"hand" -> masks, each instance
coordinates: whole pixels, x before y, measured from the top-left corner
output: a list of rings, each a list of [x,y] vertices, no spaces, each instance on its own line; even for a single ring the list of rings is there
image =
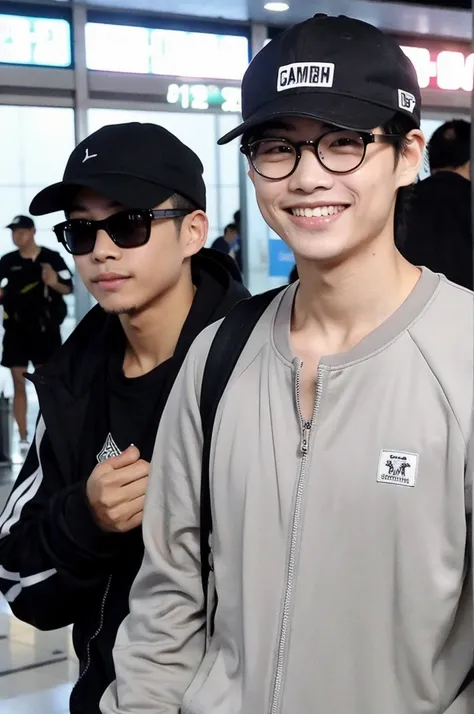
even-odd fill
[[[88,500],[99,526],[105,531],[122,533],[132,530],[141,524],[150,463],[140,459],[140,453],[135,446],[131,446],[118,456],[106,460],[95,467],[87,482],[86,491]]]
[[[55,288],[58,283],[58,276],[56,272],[50,264],[44,263],[42,266],[42,280],[48,287]]]

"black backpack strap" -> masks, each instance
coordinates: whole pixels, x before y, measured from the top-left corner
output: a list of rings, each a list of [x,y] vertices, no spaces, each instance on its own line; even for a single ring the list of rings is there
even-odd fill
[[[212,519],[210,497],[209,462],[213,427],[218,405],[243,349],[257,323],[274,298],[283,290],[280,288],[243,300],[236,304],[221,324],[217,331],[210,348],[204,369],[200,399],[200,410],[203,433],[202,467],[201,476],[200,536],[201,552],[201,573],[204,595],[206,600],[209,575],[211,567],[210,559],[211,555],[209,539],[212,532]]]

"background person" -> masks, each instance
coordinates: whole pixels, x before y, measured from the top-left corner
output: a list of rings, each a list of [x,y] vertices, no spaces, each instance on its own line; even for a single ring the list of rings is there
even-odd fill
[[[410,209],[407,214],[406,242],[400,246],[403,254],[412,264],[426,266],[435,272],[443,274],[450,280],[469,289],[473,290],[472,200],[471,195],[471,124],[464,120],[452,120],[437,128],[429,142],[427,152],[431,175],[414,186]]]
[[[2,364],[11,370],[14,390],[13,413],[18,426],[20,439],[20,453],[24,456],[29,446],[27,430],[27,401],[25,379],[24,375],[30,363],[36,368],[47,362],[61,346],[60,327],[67,314],[67,307],[63,297],[71,293],[73,288],[71,272],[58,252],[45,247],[38,246],[35,240],[36,229],[33,220],[29,216],[20,215],[15,217],[7,227],[11,229],[13,242],[18,249],[0,258],[0,281],[7,281],[1,292],[4,315],[4,330]]]

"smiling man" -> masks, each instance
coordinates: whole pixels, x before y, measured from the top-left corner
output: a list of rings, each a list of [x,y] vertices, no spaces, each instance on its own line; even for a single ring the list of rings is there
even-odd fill
[[[34,216],[64,210],[67,219],[54,228],[58,239],[74,257],[77,271],[99,304],[86,316],[54,359],[34,376],[41,408],[34,443],[0,518],[0,587],[16,616],[41,629],[56,629],[73,623],[74,644],[80,665],[80,678],[71,695],[71,714],[98,714],[100,697],[114,677],[112,649],[119,624],[127,614],[129,590],[143,557],[141,522],[149,466],[158,425],[167,397],[193,339],[207,325],[226,314],[236,302],[247,295],[234,262],[218,252],[201,250],[207,238],[206,196],[199,157],[164,128],[150,124],[131,123],[104,127],[80,144],[71,155],[62,182],[46,188],[34,198],[30,209]]]
[[[465,464],[473,393],[473,295],[434,273],[410,265],[396,250],[394,236],[404,191],[416,178],[425,144],[420,128],[420,93],[414,68],[396,43],[374,27],[350,18],[319,15],[280,34],[254,58],[242,82],[243,123],[220,141],[224,143],[240,135],[262,216],[294,252],[300,280],[274,296],[246,343],[217,410],[209,462],[209,485],[213,527],[211,544],[217,605],[208,641],[200,567],[200,506],[203,436],[200,414],[201,387],[211,344],[225,350],[226,325],[234,325],[232,312],[221,326],[205,330],[193,345],[164,412],[153,458],[143,526],[146,548],[143,564],[131,593],[131,613],[120,629],[114,651],[117,680],[103,698],[103,714],[469,714],[474,711],[474,687],[469,678],[474,653],[470,527],[472,482]],[[259,295],[236,309],[237,314],[262,301]]]

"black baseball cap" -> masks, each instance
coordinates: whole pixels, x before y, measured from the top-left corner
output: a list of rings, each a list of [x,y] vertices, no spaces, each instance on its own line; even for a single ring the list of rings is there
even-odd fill
[[[10,224],[5,227],[12,230],[21,229],[34,229],[35,227],[34,221],[28,216],[23,215],[19,215],[14,218]]]
[[[129,208],[151,209],[177,193],[191,201],[203,211],[206,207],[206,193],[203,177],[203,166],[198,156],[175,136],[163,127],[150,123],[132,122],[106,126],[93,133],[76,147],[69,158],[62,181],[43,189],[31,202],[30,211],[33,215],[42,215],[68,209],[74,196],[79,188],[89,188]]]
[[[331,17],[324,14],[317,15],[288,29],[269,42],[254,58],[247,69],[242,82],[242,113],[244,122],[221,138],[217,143],[224,144],[262,123],[288,115],[307,117],[345,128],[363,131],[370,131],[389,122],[397,115],[404,115],[407,125],[417,129],[420,125],[421,94],[414,66],[395,41],[370,24],[345,16]]]

